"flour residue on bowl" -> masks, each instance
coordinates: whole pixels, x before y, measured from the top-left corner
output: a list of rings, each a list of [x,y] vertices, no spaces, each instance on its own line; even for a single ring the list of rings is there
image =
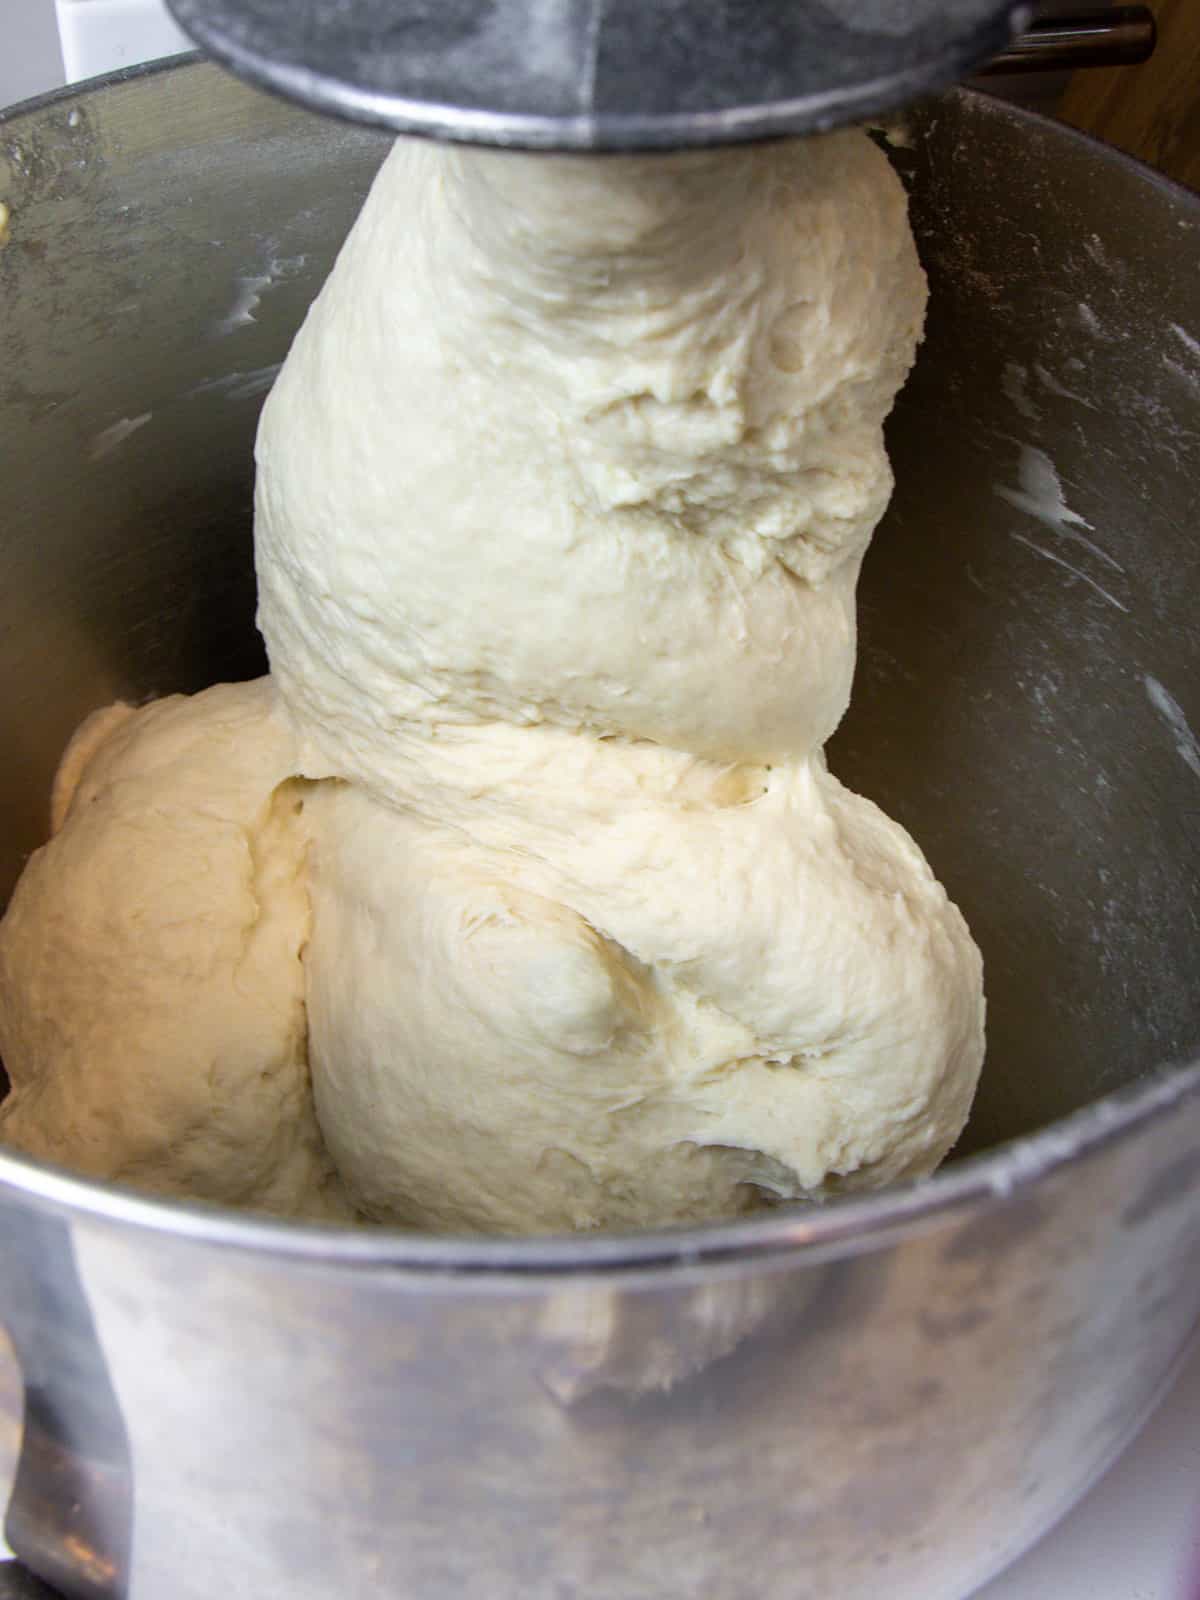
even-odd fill
[[[1200,778],[1200,742],[1191,728],[1181,707],[1158,679],[1146,674],[1143,681],[1148,698],[1174,737],[1177,753],[1187,766]]]
[[[1101,237],[1093,232],[1083,243],[1083,249],[1095,264],[1110,278],[1124,279],[1128,274],[1128,268],[1125,263],[1110,255]]]
[[[1095,403],[1083,395],[1071,389],[1040,363],[1035,362],[1033,370],[1043,388],[1053,395],[1082,405],[1090,409],[1095,409]]]
[[[96,462],[105,459],[121,446],[127,439],[151,421],[153,416],[153,412],[146,412],[134,418],[123,418],[100,432],[93,438],[89,451],[89,461]]]
[[[1128,614],[1129,608],[1125,604],[1080,568],[1060,556],[1020,534],[1013,532],[1012,538],[1042,558],[1060,567],[1089,586],[1096,594],[1120,611]]]
[[[1041,412],[1028,393],[1028,369],[1022,365],[1014,362],[1007,362],[1004,367],[1001,383],[1002,390],[1007,398],[1021,416],[1030,421],[1040,421]]]
[[[1046,452],[1035,446],[1021,445],[1018,464],[1017,487],[995,484],[995,493],[1060,536],[1082,546],[1114,571],[1125,571],[1117,561],[1080,530],[1092,530],[1092,524],[1067,504],[1062,482],[1057,470]]]
[[[1170,330],[1191,360],[1186,361],[1178,359],[1164,353],[1162,357],[1163,365],[1176,377],[1200,397],[1200,342],[1177,323],[1170,323]]]
[[[275,363],[263,367],[244,371],[238,370],[206,380],[187,391],[187,398],[216,393],[231,403],[262,397],[269,391],[279,373],[281,364]]]
[[[1093,526],[1067,504],[1061,478],[1049,456],[1041,448],[1022,444],[1019,455],[1016,487],[1000,484],[994,485],[996,493],[1016,508],[1033,518],[1060,538],[1078,545],[1115,572],[1123,574],[1125,568],[1082,531]],[[1085,583],[1100,597],[1120,611],[1127,613],[1129,608],[1106,587],[1061,554],[1048,549],[1021,533],[1013,531],[1011,537],[1040,557],[1062,568]]]
[[[273,257],[266,261],[262,270],[237,278],[237,292],[232,308],[216,325],[216,335],[223,337],[257,321],[256,315],[265,294],[279,283],[293,277],[303,269],[307,262],[307,257],[303,255],[291,258]]]

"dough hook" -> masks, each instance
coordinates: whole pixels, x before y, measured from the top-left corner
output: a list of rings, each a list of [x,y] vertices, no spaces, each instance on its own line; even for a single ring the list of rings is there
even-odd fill
[[[1027,35],[1034,7],[1016,0],[167,0],[178,22],[202,48],[242,77],[324,113],[443,139],[515,147],[588,151],[682,148],[820,131],[887,112],[994,61],[1001,71],[1145,59],[1154,46],[1154,20],[1146,7],[1121,7],[1037,22]]]
[[[927,90],[942,87],[1003,50],[1030,19],[1031,6],[1008,0],[168,0],[177,20],[202,48],[242,76],[323,112],[452,140],[527,147],[589,150],[686,147],[821,130],[894,108]]]

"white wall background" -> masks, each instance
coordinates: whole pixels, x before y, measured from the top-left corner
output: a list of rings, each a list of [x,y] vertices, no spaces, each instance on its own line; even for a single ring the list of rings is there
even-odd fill
[[[0,108],[62,84],[65,76],[76,80],[192,49],[190,41],[177,29],[162,0],[66,0],[56,9],[55,0],[0,0]],[[62,23],[62,48],[59,39],[59,19]]]
[[[0,108],[62,84],[64,76],[53,0],[0,0]]]

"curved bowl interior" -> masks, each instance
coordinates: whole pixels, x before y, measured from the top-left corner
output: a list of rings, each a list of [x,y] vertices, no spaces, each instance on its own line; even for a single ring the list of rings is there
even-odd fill
[[[990,1049],[979,1101],[960,1153],[978,1152],[1038,1129],[1197,1050],[1200,1028],[1200,633],[1193,614],[1200,574],[1194,505],[1200,466],[1200,202],[1094,143],[1001,103],[958,92],[914,112],[891,154],[912,193],[914,223],[933,289],[928,340],[890,426],[898,493],[866,566],[861,593],[861,657],[854,706],[829,751],[832,768],[911,828],[971,923],[987,961]],[[43,835],[51,773],[70,732],[87,711],[116,697],[138,699],[261,671],[251,564],[252,441],[260,403],[388,145],[381,135],[324,122],[243,89],[209,66],[192,64],[120,77],[16,111],[4,124],[0,198],[12,212],[0,265],[5,344],[0,390],[4,517],[0,523],[0,735],[0,902]]]

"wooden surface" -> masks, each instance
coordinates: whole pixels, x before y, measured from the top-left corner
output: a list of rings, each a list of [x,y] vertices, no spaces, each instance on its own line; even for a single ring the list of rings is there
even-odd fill
[[[1159,28],[1159,43],[1152,61],[1140,67],[1076,72],[1059,113],[1066,121],[1125,150],[1193,188],[1200,191],[1200,0],[1157,0],[1153,5]]]

